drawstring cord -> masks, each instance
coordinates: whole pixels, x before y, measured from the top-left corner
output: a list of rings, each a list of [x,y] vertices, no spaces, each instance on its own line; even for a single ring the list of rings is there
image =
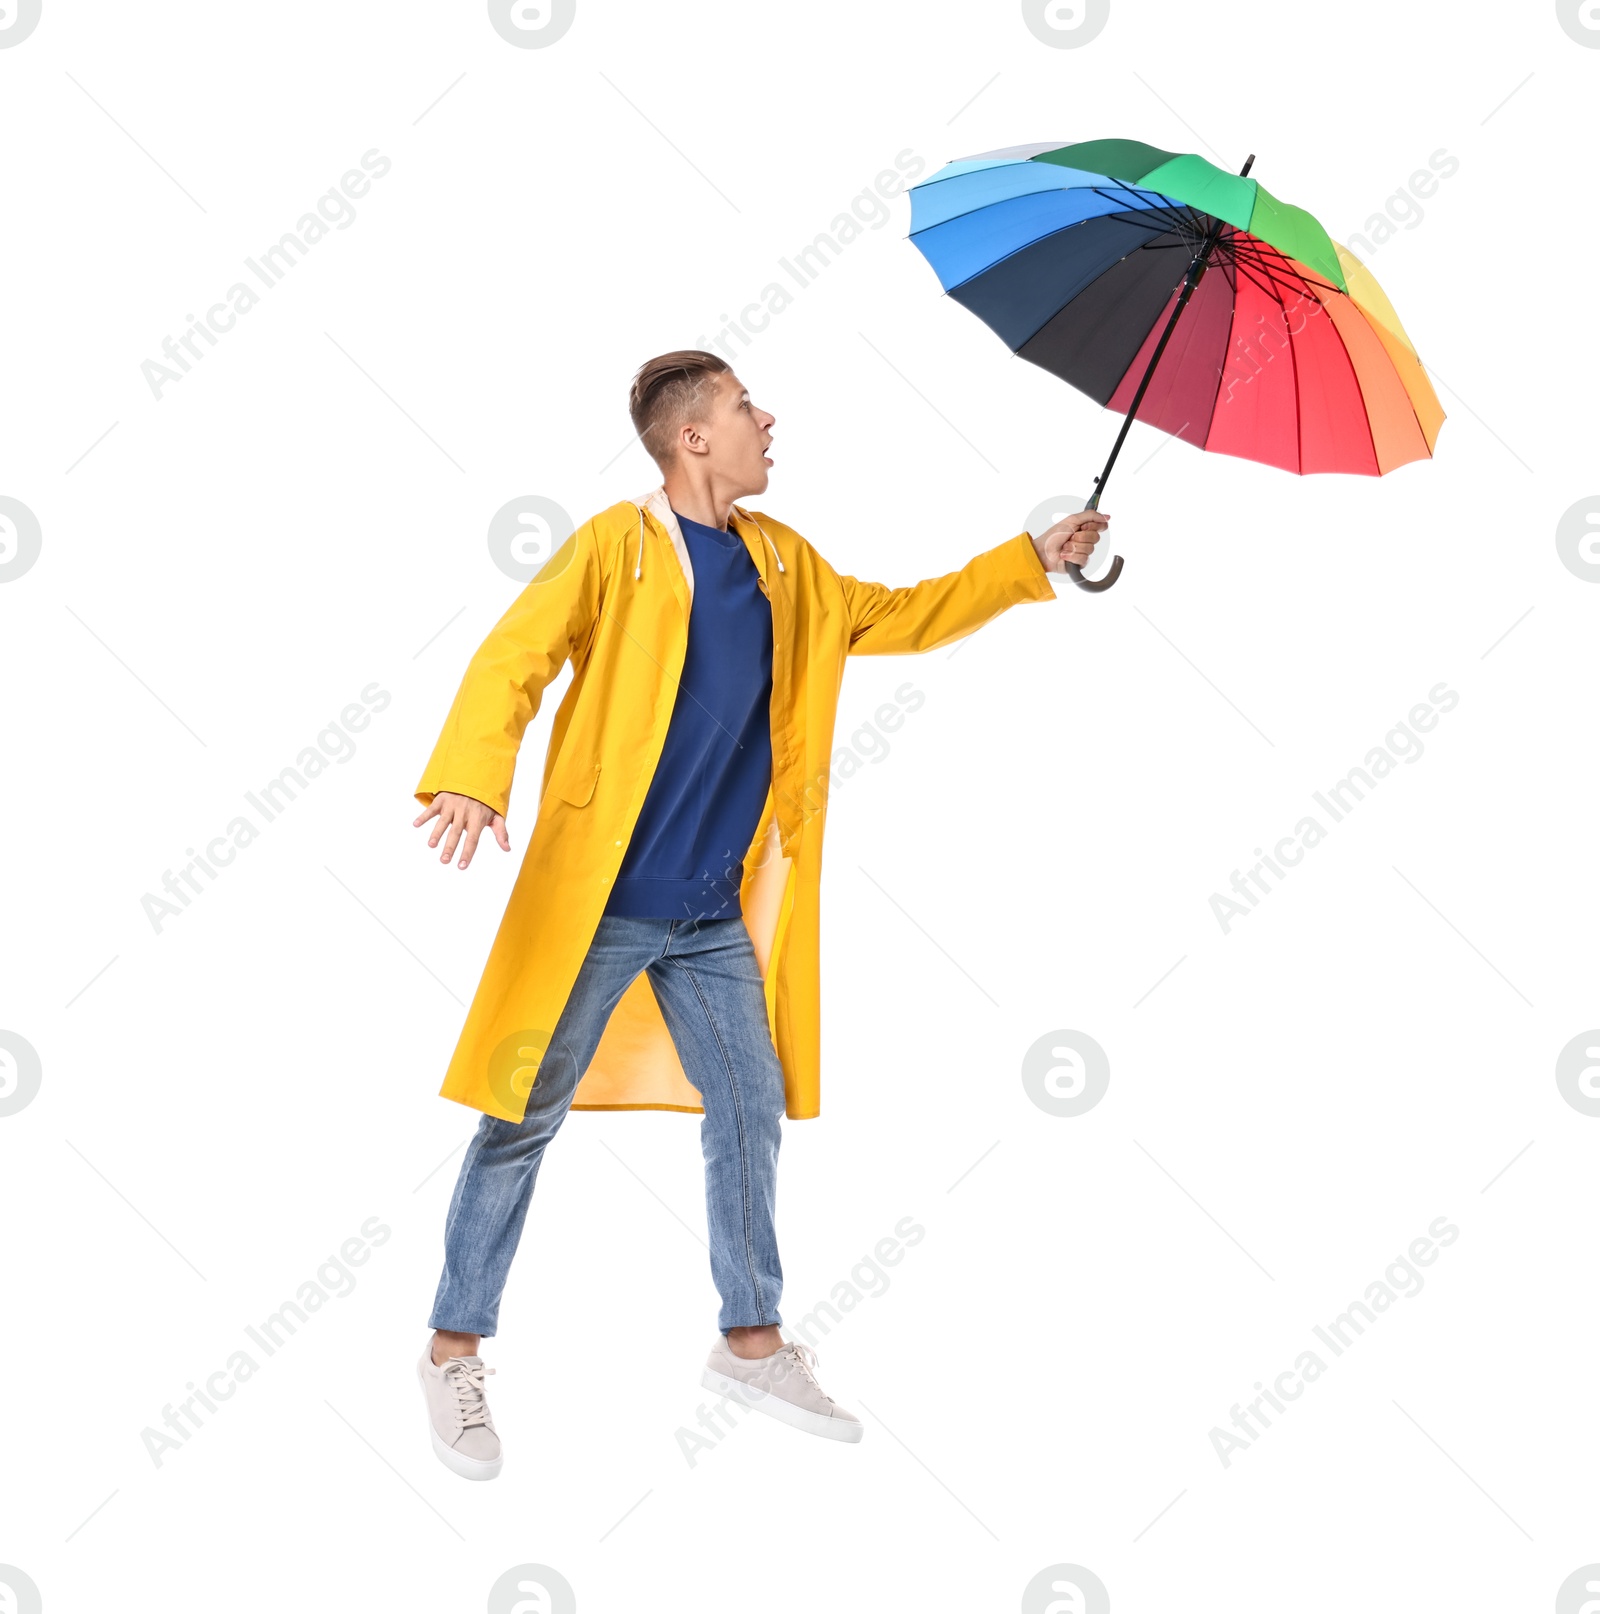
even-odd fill
[[[748,519],[754,520],[759,530],[771,549],[777,562],[777,568],[781,575],[785,570],[784,565],[775,545],[765,532],[758,520],[753,517],[748,517]],[[740,511],[742,515],[746,513]]]
[[[785,572],[783,561],[775,545],[759,522],[741,509],[738,514],[754,521],[773,554],[780,574]],[[642,570],[642,553],[644,537],[644,513],[643,506],[639,504],[639,535],[635,575],[636,581],[640,579]]]

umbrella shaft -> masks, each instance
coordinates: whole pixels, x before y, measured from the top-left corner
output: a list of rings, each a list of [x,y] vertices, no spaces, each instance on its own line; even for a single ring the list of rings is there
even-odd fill
[[[1209,259],[1220,237],[1224,221],[1218,218],[1188,267],[1178,299],[1125,415],[1124,421],[1102,473],[1096,478],[1095,490],[1084,508],[1092,510],[1097,509],[1107,481],[1176,324],[1205,271]],[[1240,174],[1247,175],[1255,159],[1251,153]]]
[[[1190,264],[1175,306],[1126,413],[1125,418],[1102,473],[1096,479],[1095,492],[1086,505],[1086,509],[1097,509],[1106,483],[1177,322],[1205,270],[1208,259],[1221,233],[1218,223]]]

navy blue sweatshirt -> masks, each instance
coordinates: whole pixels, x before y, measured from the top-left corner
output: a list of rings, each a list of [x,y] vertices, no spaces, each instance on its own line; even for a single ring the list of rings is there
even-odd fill
[[[604,912],[637,917],[726,919],[739,916],[743,860],[755,832],[772,778],[770,723],[772,620],[770,602],[760,589],[758,571],[738,533],[704,525],[677,514],[694,577],[685,661],[663,750]]]

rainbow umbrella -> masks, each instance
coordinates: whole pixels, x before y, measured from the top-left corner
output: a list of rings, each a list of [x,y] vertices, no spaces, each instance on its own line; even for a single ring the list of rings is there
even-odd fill
[[[1242,457],[1303,474],[1330,472],[1376,476],[1432,454],[1444,413],[1394,309],[1370,272],[1307,211],[1277,199],[1249,175],[1253,154],[1236,176],[1195,155],[1166,151],[1132,140],[1110,139],[1063,145],[1046,142],[956,159],[911,189],[911,239],[935,270],[945,291],[990,326],[1010,349],[1126,417],[1086,508],[1095,509],[1134,418],[1204,450]],[[1123,567],[1119,555],[1105,577],[1092,583],[1069,564],[1075,583],[1094,592],[1113,586]]]

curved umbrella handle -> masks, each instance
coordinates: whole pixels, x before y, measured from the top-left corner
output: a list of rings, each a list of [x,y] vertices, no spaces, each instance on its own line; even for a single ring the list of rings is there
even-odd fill
[[[1085,579],[1080,567],[1070,562],[1065,563],[1064,569],[1078,587],[1090,592],[1102,592],[1112,587],[1121,575],[1124,563],[1121,555],[1115,555],[1105,576],[1096,580]],[[1107,473],[1103,472],[1095,479],[1096,489],[1084,506],[1086,511],[1097,511]]]
[[[1113,556],[1112,566],[1104,577],[1094,580],[1085,578],[1080,567],[1070,562],[1065,564],[1065,570],[1079,588],[1092,592],[1100,592],[1108,589],[1116,583],[1122,571],[1124,563],[1121,555]]]

